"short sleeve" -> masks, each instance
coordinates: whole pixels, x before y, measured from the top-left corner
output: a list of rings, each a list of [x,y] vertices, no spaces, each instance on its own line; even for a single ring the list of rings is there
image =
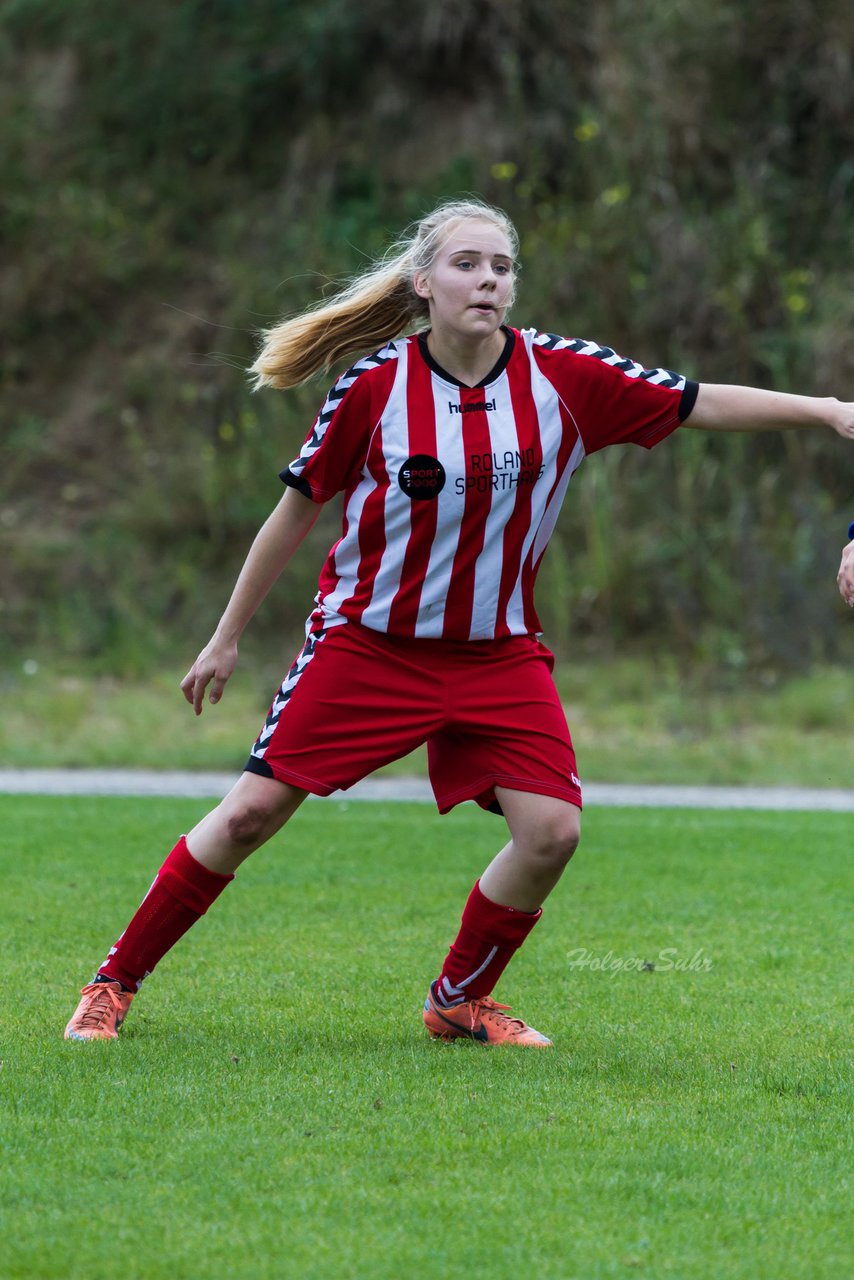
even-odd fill
[[[581,339],[567,339],[549,334],[537,334],[532,343],[538,365],[554,387],[576,424],[586,453],[592,453],[612,444],[631,443],[650,449],[677,428],[690,414],[698,393],[698,383],[670,370],[645,367],[636,361],[622,357],[610,348]]]
[[[342,375],[328,393],[297,457],[280,474],[281,480],[317,503],[323,503],[357,482],[366,458],[372,432],[382,414],[393,381],[395,350],[390,346],[381,351],[363,359]]]

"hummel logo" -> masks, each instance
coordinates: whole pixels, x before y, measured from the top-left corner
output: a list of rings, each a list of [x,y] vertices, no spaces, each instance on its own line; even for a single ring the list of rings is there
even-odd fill
[[[490,412],[495,410],[495,399],[492,400],[457,404],[453,402],[448,402],[449,412],[459,414],[476,411]]]

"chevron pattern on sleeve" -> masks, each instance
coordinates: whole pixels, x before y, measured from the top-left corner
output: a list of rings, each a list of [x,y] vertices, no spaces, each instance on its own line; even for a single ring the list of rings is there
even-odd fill
[[[585,339],[568,339],[551,333],[539,333],[534,339],[534,344],[548,350],[569,350],[576,354],[596,359],[619,370],[629,377],[635,378],[676,390],[683,390],[686,382],[684,376],[672,371],[660,368],[647,369],[637,362],[619,355],[613,349]]]
[[[303,447],[298,458],[290,465],[289,469],[293,475],[299,475],[308,461],[320,446],[329,425],[347,392],[361,375],[398,357],[398,351],[395,343],[391,342],[376,352],[357,361],[338,379],[329,392],[313,425],[311,433]]]

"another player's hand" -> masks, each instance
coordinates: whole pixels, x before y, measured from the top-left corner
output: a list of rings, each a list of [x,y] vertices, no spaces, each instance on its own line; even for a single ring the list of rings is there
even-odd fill
[[[837,581],[841,595],[848,605],[854,607],[854,541],[851,541],[843,550]]]
[[[831,425],[836,432],[845,439],[854,440],[854,402],[844,402],[836,401]]]
[[[181,689],[186,700],[192,705],[197,716],[202,712],[205,692],[209,684],[213,681],[208,701],[212,704],[219,703],[225,684],[232,674],[237,662],[238,652],[236,643],[226,643],[214,637],[199,655],[191,668],[181,682]]]

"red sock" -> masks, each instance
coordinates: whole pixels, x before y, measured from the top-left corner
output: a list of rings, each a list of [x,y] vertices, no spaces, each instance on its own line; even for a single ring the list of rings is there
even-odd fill
[[[191,855],[183,835],[160,869],[151,888],[125,930],[98,971],[101,975],[118,981],[135,991],[164,955],[208,909],[234,876],[220,874],[207,869]]]
[[[477,881],[472,890],[463,912],[460,931],[444,961],[440,976],[433,989],[437,1002],[447,1007],[469,999],[483,998],[491,993],[506,966],[541,916],[542,909],[529,913],[495,903],[484,896]]]

